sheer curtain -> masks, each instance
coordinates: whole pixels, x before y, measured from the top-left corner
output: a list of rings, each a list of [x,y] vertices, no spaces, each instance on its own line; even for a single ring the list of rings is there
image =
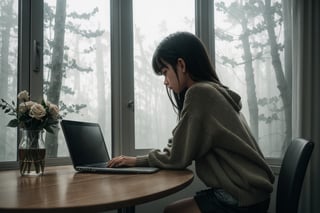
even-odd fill
[[[320,17],[319,13],[320,9],[320,2],[317,0],[309,0],[305,1],[297,0],[292,1],[293,40],[293,50],[297,50],[293,53],[293,101],[293,122],[293,137],[301,137],[315,141],[315,146],[306,176],[301,196],[300,205],[300,213],[315,213],[320,212],[320,204],[319,200],[320,194],[320,171],[319,167],[320,157],[320,75]]]

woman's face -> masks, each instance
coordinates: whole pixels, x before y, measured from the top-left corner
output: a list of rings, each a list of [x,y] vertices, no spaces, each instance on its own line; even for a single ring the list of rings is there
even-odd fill
[[[186,72],[185,68],[185,64],[183,60],[179,58],[177,62],[177,67],[176,65],[177,74],[171,65],[167,63],[165,63],[166,67],[162,68],[162,70],[161,70],[164,77],[164,83],[168,88],[172,90],[176,93],[179,93],[184,89],[190,86],[188,84],[189,80],[189,76]]]

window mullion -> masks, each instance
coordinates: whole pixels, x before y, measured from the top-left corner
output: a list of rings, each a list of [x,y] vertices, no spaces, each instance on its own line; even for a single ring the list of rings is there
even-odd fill
[[[196,12],[195,10],[196,16],[196,33],[200,38],[205,45],[208,50],[213,62],[215,61],[215,54],[214,47],[215,49],[214,40],[215,42],[214,35],[214,9],[213,11],[214,5],[214,0],[197,0],[195,1],[196,5]]]
[[[31,32],[29,44],[30,48],[29,50],[30,60],[29,66],[30,84],[29,89],[30,87],[30,92],[32,99],[39,101],[42,99],[43,95],[43,56],[42,52],[43,46],[43,0],[36,1],[31,1],[30,22],[31,22],[30,27],[30,34]]]
[[[29,90],[30,77],[29,75],[30,59],[29,55],[30,45],[30,23],[31,1],[29,0],[20,0],[19,3],[19,38],[18,53],[19,51],[18,58],[18,91],[23,90]]]
[[[130,103],[132,103],[134,94],[133,83],[133,42],[132,19],[132,1],[122,0],[111,0],[111,79],[112,109],[112,145],[113,155],[126,154],[130,154],[134,147],[134,114],[133,107],[130,107]]]

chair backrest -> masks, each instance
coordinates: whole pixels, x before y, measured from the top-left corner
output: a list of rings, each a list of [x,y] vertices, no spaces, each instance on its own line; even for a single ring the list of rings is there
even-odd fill
[[[296,213],[298,209],[300,194],[304,178],[308,164],[310,158],[314,147],[314,143],[301,138],[295,138],[291,143],[285,153],[283,161],[280,170],[277,189],[276,208],[276,213]]]

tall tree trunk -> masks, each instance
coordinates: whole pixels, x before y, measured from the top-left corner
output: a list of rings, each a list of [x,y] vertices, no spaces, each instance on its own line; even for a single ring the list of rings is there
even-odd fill
[[[269,38],[269,42],[271,51],[272,64],[275,72],[278,88],[280,92],[280,96],[282,100],[284,107],[286,127],[286,134],[282,148],[282,152],[286,149],[287,145],[291,139],[292,132],[291,128],[292,124],[292,118],[291,116],[292,112],[291,105],[292,107],[291,96],[291,89],[286,80],[282,66],[279,53],[279,49],[276,36],[274,26],[275,28],[275,22],[271,8],[271,0],[265,0],[265,6],[263,16],[267,26],[267,30]],[[291,66],[285,68],[287,68],[291,70]],[[288,61],[291,62],[291,60]]]
[[[242,43],[244,52],[243,58],[245,62],[245,76],[247,88],[248,105],[249,111],[250,116],[249,121],[252,132],[257,141],[259,140],[259,135],[258,106],[256,91],[256,88],[254,75],[254,71],[252,63],[252,55],[250,47],[249,37],[249,33],[247,29],[247,20],[244,18],[241,22],[242,29],[243,33],[240,39]]]
[[[55,19],[53,48],[52,59],[52,66],[50,79],[48,91],[47,96],[49,101],[53,103],[58,105],[60,100],[60,94],[62,85],[63,71],[64,73],[63,66],[64,44],[65,29],[66,13],[66,0],[56,0],[56,10]],[[58,129],[56,129],[55,134],[46,134],[46,138],[47,156],[50,157],[57,157],[58,143],[57,144],[58,138]]]
[[[0,9],[2,16],[1,14],[0,20],[1,18],[3,24],[1,24],[1,38],[0,61],[0,97],[7,99],[9,90],[8,91],[9,85],[8,86],[9,78],[9,73],[10,69],[9,62],[9,54],[10,36],[10,32],[12,27],[13,7],[13,0],[9,0],[4,3],[3,2]],[[0,128],[0,135],[3,140],[0,143],[0,157],[4,157],[5,160],[6,152],[6,147],[7,129],[5,128]],[[4,116],[7,116],[3,113],[0,114],[0,118],[3,122],[4,118],[5,120]]]

